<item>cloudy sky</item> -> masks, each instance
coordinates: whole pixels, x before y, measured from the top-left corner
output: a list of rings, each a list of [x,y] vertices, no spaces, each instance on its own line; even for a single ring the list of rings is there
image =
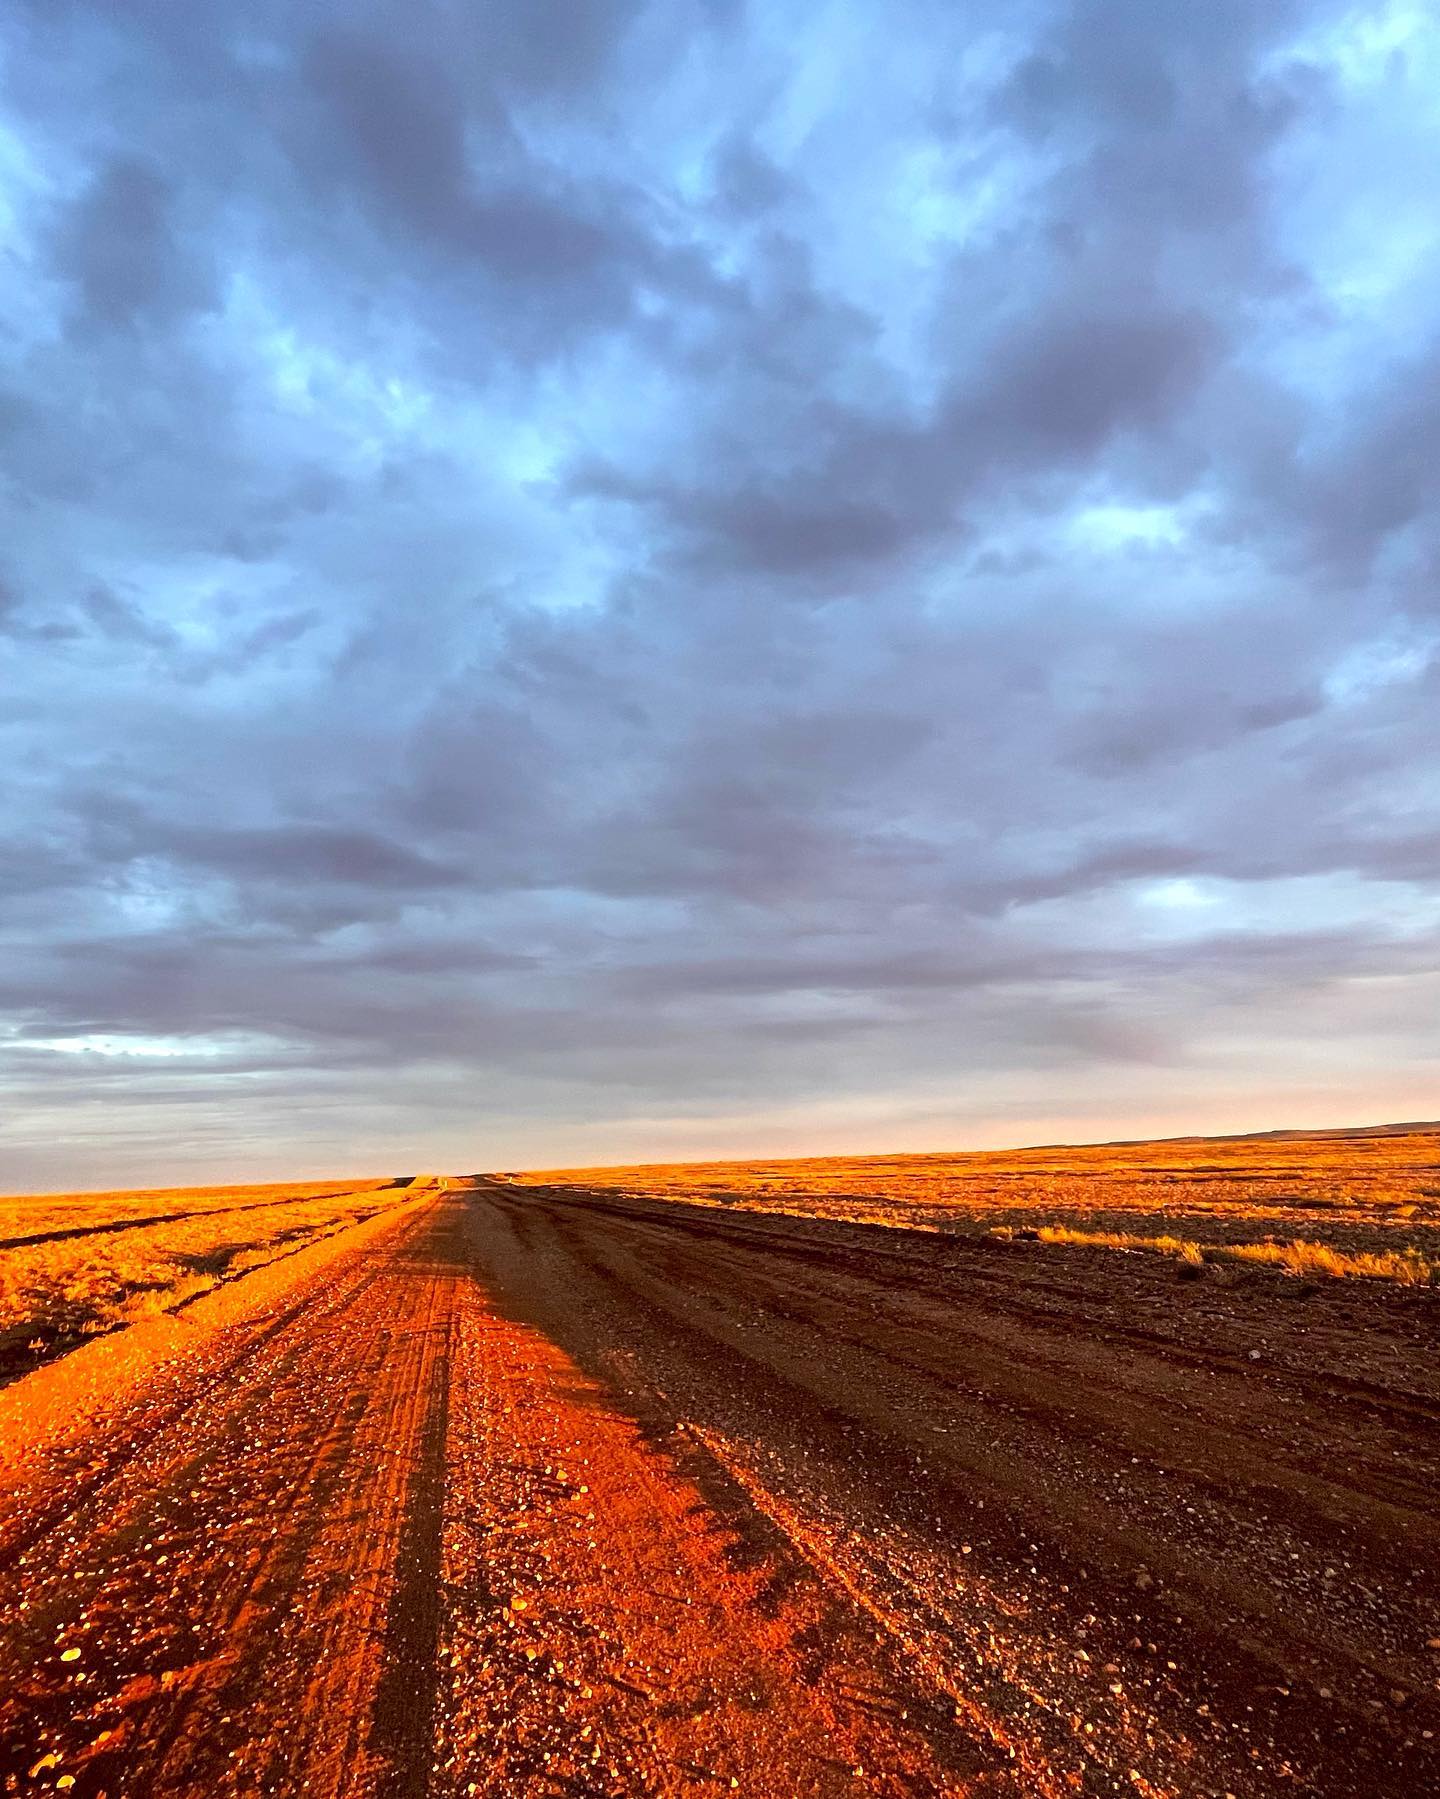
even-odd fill
[[[1321,0],[362,0],[10,0],[0,28],[0,1075],[0,1187],[996,1143],[1433,1116],[1440,1111],[1440,24],[1424,0],[1354,5]]]

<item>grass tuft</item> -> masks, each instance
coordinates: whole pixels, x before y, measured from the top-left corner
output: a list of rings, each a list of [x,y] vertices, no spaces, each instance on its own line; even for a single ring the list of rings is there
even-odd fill
[[[1415,1247],[1389,1251],[1347,1251],[1299,1237],[1283,1243],[1270,1240],[1260,1242],[1205,1244],[1168,1235],[1150,1236],[1120,1232],[1088,1231],[1066,1226],[1041,1226],[1035,1234],[1040,1241],[1076,1246],[1157,1253],[1176,1257],[1195,1268],[1218,1260],[1239,1260],[1275,1266],[1292,1275],[1308,1277],[1384,1279],[1412,1286],[1440,1285],[1440,1265]],[[1007,1236],[1019,1235],[1004,1226],[993,1234]]]

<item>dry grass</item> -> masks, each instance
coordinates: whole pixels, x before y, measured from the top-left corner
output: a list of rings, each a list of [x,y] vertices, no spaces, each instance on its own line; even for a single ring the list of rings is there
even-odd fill
[[[370,1182],[0,1198],[0,1382],[88,1337],[158,1311],[171,1311],[205,1291],[408,1197],[404,1189],[379,1180]]]
[[[746,1209],[840,1218],[968,1235],[1004,1229],[1046,1236],[1051,1242],[1155,1250],[1198,1266],[1209,1260],[1262,1263],[1305,1276],[1361,1276],[1410,1285],[1427,1283],[1440,1263],[1440,1126],[1428,1124],[1369,1129],[948,1154],[627,1167],[525,1173],[512,1178],[519,1184],[560,1184]]]
[[[1408,1285],[1440,1285],[1440,1263],[1416,1249],[1346,1253],[1317,1242],[1296,1239],[1286,1244],[1266,1243],[1228,1246],[1215,1253],[1240,1259],[1279,1265],[1292,1274],[1334,1277],[1358,1276],[1398,1281]]]
[[[1440,1285],[1440,1263],[1417,1249],[1346,1252],[1320,1242],[1298,1238],[1285,1242],[1222,1243],[1206,1247],[1194,1240],[1167,1235],[1151,1236],[1105,1231],[1088,1231],[1062,1226],[1040,1226],[1035,1234],[1039,1241],[1075,1246],[1158,1253],[1172,1256],[1197,1269],[1212,1261],[1239,1260],[1276,1266],[1295,1276],[1336,1278],[1359,1277],[1396,1281],[1411,1286]],[[993,1234],[1014,1238],[1014,1226],[995,1227]]]

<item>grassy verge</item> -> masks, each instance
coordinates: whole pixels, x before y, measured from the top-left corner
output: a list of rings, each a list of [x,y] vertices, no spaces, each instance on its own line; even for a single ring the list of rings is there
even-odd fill
[[[179,1307],[203,1293],[406,1199],[406,1190],[376,1181],[344,1185],[333,1182],[286,1188],[217,1189],[170,1193],[55,1196],[0,1201],[0,1383],[95,1336]]]
[[[1149,1236],[1120,1232],[1086,1230],[1063,1226],[1041,1226],[1026,1235],[1044,1242],[1097,1248],[1149,1252],[1172,1256],[1198,1269],[1208,1262],[1234,1260],[1273,1265],[1289,1274],[1305,1277],[1384,1279],[1414,1286],[1440,1285],[1440,1264],[1416,1248],[1375,1251],[1346,1251],[1323,1243],[1297,1238],[1287,1242],[1203,1243],[1170,1235]],[[991,1234],[1008,1239],[1017,1235],[1014,1226],[998,1226]]]

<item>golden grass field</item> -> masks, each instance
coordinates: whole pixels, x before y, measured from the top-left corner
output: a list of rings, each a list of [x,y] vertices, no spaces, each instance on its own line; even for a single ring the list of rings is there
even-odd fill
[[[239,1274],[254,1269],[404,1198],[405,1190],[384,1179],[256,1186],[0,1197],[0,1382],[93,1336],[152,1313],[169,1310]]]
[[[1440,1269],[1440,1125],[1430,1124],[965,1153],[632,1166],[527,1172],[507,1177],[521,1186],[562,1183],[590,1190],[960,1233],[1024,1234],[1057,1246],[1173,1255],[1194,1266],[1251,1263],[1302,1276],[1365,1276],[1427,1285]]]

